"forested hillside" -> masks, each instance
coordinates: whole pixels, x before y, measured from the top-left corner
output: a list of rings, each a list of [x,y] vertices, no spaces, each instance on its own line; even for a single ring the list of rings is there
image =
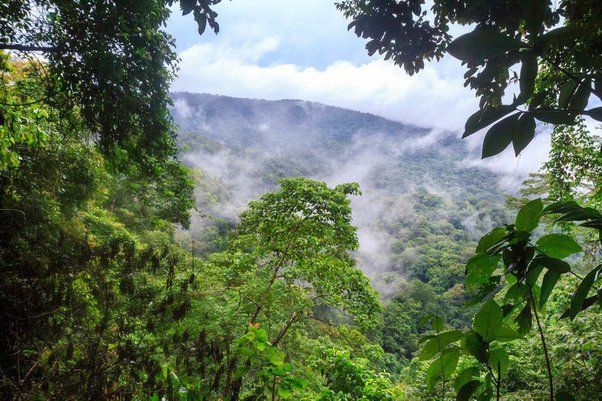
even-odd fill
[[[487,130],[479,149],[459,139],[460,133],[414,127],[368,114],[299,100],[266,101],[168,91],[178,68],[174,40],[163,28],[175,9],[191,17],[198,32],[220,32],[215,7],[221,0],[165,0],[117,1],[18,0],[0,3],[0,400],[301,401],[542,401],[598,401],[602,387],[602,263],[602,157],[598,123],[602,121],[600,59],[602,5],[597,2],[566,0],[553,5],[543,2],[435,2],[428,13],[423,2],[343,0],[336,3],[357,35],[368,40],[367,49],[415,74],[446,52],[464,62],[466,84],[480,97],[479,110],[466,121],[463,138]],[[537,125],[551,134],[549,160],[514,191],[504,187],[499,172],[483,168],[474,160],[495,156],[511,146],[517,156],[533,143]],[[453,21],[473,30],[454,38],[448,33]]]
[[[454,133],[409,126],[372,115],[314,103],[293,100],[275,101],[240,99],[210,95],[177,93],[172,95],[175,106],[172,112],[179,127],[178,140],[184,162],[199,171],[197,198],[199,213],[193,221],[191,232],[207,238],[196,247],[199,254],[207,253],[206,247],[211,247],[211,235],[236,220],[237,213],[244,209],[248,201],[277,187],[278,179],[291,176],[305,176],[335,184],[351,181],[359,183],[362,195],[352,199],[354,222],[359,228],[360,249],[358,255],[362,269],[370,276],[385,298],[397,292],[400,278],[420,278],[424,281],[431,281],[441,290],[446,290],[460,279],[461,269],[457,263],[454,280],[441,279],[441,266],[450,264],[444,259],[472,247],[470,243],[504,220],[504,188],[496,185],[500,178],[485,168],[469,167],[465,162],[475,155]],[[439,263],[426,268],[413,266],[415,259],[429,258]],[[437,254],[437,247],[448,252]]]
[[[202,257],[225,246],[228,231],[236,226],[238,212],[244,210],[248,201],[277,188],[279,179],[291,176],[307,176],[336,185],[345,182],[359,182],[362,194],[352,198],[352,212],[359,236],[358,265],[369,277],[385,303],[383,348],[402,363],[418,349],[419,320],[431,312],[445,313],[458,328],[470,324],[469,313],[461,307],[469,298],[461,285],[465,264],[481,235],[507,220],[502,197],[504,188],[495,185],[499,177],[484,168],[466,167],[463,162],[473,156],[468,147],[452,133],[409,126],[372,115],[299,100],[267,101],[198,94],[175,93],[173,113],[180,128],[178,137],[183,161],[197,170],[197,214],[193,217],[191,229],[181,235],[184,245]]]

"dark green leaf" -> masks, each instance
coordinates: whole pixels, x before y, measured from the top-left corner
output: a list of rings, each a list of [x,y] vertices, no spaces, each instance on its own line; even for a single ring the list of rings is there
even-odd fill
[[[571,99],[577,87],[577,83],[574,79],[570,79],[560,88],[559,99],[559,106],[564,109],[568,108]]]
[[[527,145],[533,140],[535,132],[536,124],[534,118],[528,113],[524,113],[520,115],[520,116],[514,128],[512,141],[514,150],[517,157]]]
[[[575,398],[568,392],[563,390],[558,392],[555,397],[555,401],[575,401]]]
[[[522,301],[528,292],[528,287],[522,283],[517,282],[508,289],[504,297],[504,303],[510,300],[515,301]]]
[[[541,288],[540,299],[540,307],[543,307],[548,299],[553,289],[560,277],[559,273],[549,270],[544,276]]]
[[[196,0],[180,0],[180,6],[182,11],[182,15],[186,15],[193,11],[194,8],[196,4]]]
[[[519,97],[523,102],[529,99],[533,94],[534,89],[535,85],[535,79],[538,71],[537,56],[533,53],[529,53],[523,57],[522,62],[520,74],[520,93]]]
[[[501,275],[492,275],[489,279],[487,283],[483,285],[478,288],[478,292],[476,294],[472,294],[472,299],[467,303],[467,307],[473,305],[480,303],[483,299],[489,295],[494,291],[495,291],[499,284],[501,279]]]
[[[497,303],[493,300],[489,300],[484,304],[479,312],[475,316],[473,322],[473,327],[474,331],[481,335],[485,342],[490,342],[495,340],[501,328],[503,319],[503,312]]]
[[[544,214],[561,213],[566,213],[579,211],[584,209],[577,202],[573,201],[562,201],[560,202],[556,202],[549,205],[544,209]],[[594,210],[596,209],[591,209]]]
[[[552,258],[562,259],[576,253],[582,252],[582,248],[571,236],[564,234],[556,233],[543,236],[536,242],[536,247],[539,251]]]
[[[494,229],[480,239],[477,246],[476,251],[478,253],[485,253],[491,248],[498,244],[503,240],[507,233],[506,229],[499,227]]]
[[[562,124],[569,125],[575,123],[575,114],[562,110],[540,108],[529,111],[530,114],[536,119],[540,121],[552,124]]]
[[[462,340],[462,345],[467,352],[477,359],[481,363],[486,363],[488,360],[488,344],[482,340],[482,338],[474,331],[471,330],[467,332]]]
[[[553,258],[543,255],[538,255],[533,261],[534,264],[538,264],[543,266],[550,270],[551,270],[559,274],[563,274],[570,271],[570,265],[566,262],[560,259]]]
[[[479,110],[469,117],[465,124],[465,130],[462,137],[462,139],[488,126],[513,111],[515,107],[508,105],[503,105],[496,107],[489,107]]]
[[[447,50],[451,55],[465,62],[473,63],[482,61],[493,56],[497,56],[503,54],[507,51],[520,48],[522,44],[519,40],[513,38],[494,29],[475,29],[474,31],[460,36],[450,43]]]
[[[521,113],[516,113],[498,122],[491,127],[486,134],[483,143],[482,158],[490,157],[499,154],[509,146],[513,139],[514,131],[519,124],[518,119]]]
[[[489,356],[489,365],[492,366],[495,372],[500,374],[500,376],[504,376],[508,368],[509,364],[509,358],[508,354],[504,348],[497,348],[490,351]]]
[[[590,109],[586,111],[585,110],[585,114],[598,121],[602,121],[602,107],[598,107]]]
[[[481,383],[479,380],[471,380],[462,386],[459,390],[456,397],[456,401],[468,401],[476,391],[479,387]]]
[[[531,232],[537,227],[542,214],[543,208],[543,203],[541,199],[537,199],[529,202],[524,206],[520,210],[517,215],[515,223],[516,229],[519,230]]]
[[[473,366],[465,369],[458,373],[456,380],[454,382],[454,389],[458,392],[462,386],[471,381],[475,377],[479,377],[479,369]]]
[[[539,277],[539,276],[543,270],[543,266],[540,264],[535,263],[531,263],[528,267],[525,278],[525,282],[527,286],[531,287],[535,285]]]
[[[491,255],[482,253],[474,256],[468,261],[466,269],[467,274],[465,282],[467,289],[471,290],[483,284],[487,283],[491,275],[498,265],[501,259],[501,255]]]
[[[569,109],[574,110],[583,110],[587,106],[589,97],[591,92],[591,84],[590,80],[586,79],[581,83],[579,85],[574,93],[569,103]]]
[[[479,389],[479,392],[476,398],[477,401],[490,401],[493,395],[493,389],[490,378],[489,378],[485,381],[487,382],[482,383]]]
[[[518,326],[518,333],[522,335],[526,334],[531,330],[532,324],[532,317],[530,305],[526,304],[517,317],[516,316],[515,321]]]
[[[599,265],[593,269],[585,276],[571,299],[571,303],[570,307],[562,316],[562,318],[570,316],[571,320],[580,312],[590,290],[597,279],[599,275],[602,271],[602,265]]]

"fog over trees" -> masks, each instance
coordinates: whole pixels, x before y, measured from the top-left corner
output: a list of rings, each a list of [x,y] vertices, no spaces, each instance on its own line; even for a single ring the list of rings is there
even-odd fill
[[[165,30],[171,15],[182,14],[200,35],[220,33],[221,10],[238,4],[216,0],[158,0],[126,1],[10,0],[0,4],[0,399],[12,400],[311,401],[513,400],[586,401],[599,399],[602,387],[602,247],[602,145],[600,134],[602,83],[602,2],[592,0],[508,1],[337,0],[333,5],[349,23],[348,28],[378,62],[413,76],[447,55],[461,62],[461,78],[479,101],[461,132],[440,122],[415,126],[371,114],[299,99],[247,99],[202,93],[171,91],[179,62],[173,37]],[[544,164],[529,157],[528,148],[549,153]],[[444,96],[435,90],[425,96]]]

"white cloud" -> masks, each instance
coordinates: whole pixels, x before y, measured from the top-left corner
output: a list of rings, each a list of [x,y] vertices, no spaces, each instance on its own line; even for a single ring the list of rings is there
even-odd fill
[[[176,91],[202,92],[244,97],[271,99],[296,98],[315,101],[376,114],[396,120],[421,126],[458,130],[462,128],[465,120],[478,106],[472,93],[463,87],[461,73],[447,78],[435,64],[429,64],[424,71],[411,77],[390,62],[378,59],[361,64],[356,64],[346,61],[337,61],[322,69],[275,63],[266,66],[260,65],[260,60],[278,49],[280,41],[278,37],[267,37],[262,40],[235,46],[228,42],[196,44],[181,53],[180,73],[172,88]]]
[[[193,45],[181,53],[180,73],[171,90],[176,91],[201,92],[232,96],[278,100],[294,98],[319,102],[375,114],[406,123],[435,129],[412,145],[418,149],[431,146],[445,134],[451,131],[460,135],[466,120],[479,106],[473,92],[463,87],[462,68],[452,59],[445,59],[438,63],[429,63],[424,70],[413,76],[409,76],[392,62],[378,59],[362,63],[354,63],[347,61],[337,61],[323,68],[303,67],[288,63],[274,63],[266,65],[262,63],[282,47],[281,37],[250,35],[257,40],[241,43],[239,35],[236,39],[228,39],[218,42]],[[549,151],[549,132],[540,133],[517,159],[510,148],[498,156],[484,160],[478,160],[484,132],[474,134],[466,140],[472,150],[471,155],[467,155],[467,165],[478,165],[498,173],[502,178],[497,184],[504,190],[515,191],[529,173],[537,171],[546,159]]]

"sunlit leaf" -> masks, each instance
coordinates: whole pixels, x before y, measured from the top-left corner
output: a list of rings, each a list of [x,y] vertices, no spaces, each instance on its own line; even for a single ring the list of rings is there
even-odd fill
[[[430,359],[438,353],[442,353],[445,348],[450,344],[461,339],[463,335],[461,331],[455,330],[444,332],[445,333],[440,333],[426,342],[420,354],[420,360],[426,360]]]
[[[536,247],[539,251],[552,258],[562,259],[576,253],[582,252],[582,248],[571,236],[564,234],[556,233],[554,234],[549,234],[542,237],[536,242]]]
[[[509,363],[509,357],[507,351],[502,347],[491,350],[489,354],[489,365],[493,367],[494,371],[498,374],[503,377],[508,369]]]
[[[428,389],[432,389],[439,380],[447,381],[454,372],[458,362],[460,353],[459,350],[453,350],[446,353],[433,361],[427,370],[426,375],[426,381]]]
[[[482,336],[482,337],[487,343],[495,340],[502,326],[503,316],[502,310],[494,300],[489,300],[484,304],[479,312],[475,315],[473,323],[473,330]]]
[[[529,202],[521,208],[517,215],[515,225],[517,230],[528,231],[528,232],[532,231],[537,227],[542,214],[543,208],[543,203],[541,199],[536,199]]]

